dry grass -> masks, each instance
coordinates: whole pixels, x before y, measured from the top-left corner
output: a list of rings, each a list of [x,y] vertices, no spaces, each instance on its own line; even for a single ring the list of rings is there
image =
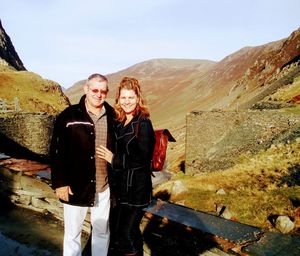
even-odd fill
[[[279,89],[279,90],[270,97],[270,100],[276,101],[280,101],[287,102],[293,98],[295,96],[300,95],[300,77],[296,77],[291,85],[288,85]]]
[[[185,175],[181,173],[174,176],[172,180],[156,188],[154,192],[170,191],[171,187],[175,180],[181,180],[188,189],[188,193],[183,193],[177,196],[171,196],[170,200],[177,203],[183,204],[188,207],[207,212],[216,213],[216,205],[221,204],[226,206],[237,220],[243,223],[264,228],[272,228],[268,219],[269,216],[279,214],[286,214],[292,216],[295,208],[300,204],[300,138],[297,138],[293,143],[274,145],[266,151],[263,151],[254,156],[248,155],[242,156],[239,164],[231,168],[224,171],[216,171],[199,175],[191,176]],[[226,193],[222,195],[215,192],[222,188]]]
[[[19,100],[21,109],[24,111],[39,112],[56,113],[61,111],[67,106],[67,102],[63,95],[62,96],[58,84],[52,81],[44,79],[38,75],[34,73],[25,71],[2,71],[0,74],[0,95],[1,99],[5,99],[11,103],[16,96]]]

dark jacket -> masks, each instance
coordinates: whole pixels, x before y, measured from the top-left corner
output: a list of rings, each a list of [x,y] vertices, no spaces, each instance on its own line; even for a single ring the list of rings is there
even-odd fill
[[[155,143],[155,136],[151,121],[147,118],[143,118],[137,116],[132,119],[130,123],[125,126],[122,122],[115,125],[115,154],[113,158],[112,164],[114,179],[116,182],[116,194],[118,202],[122,204],[126,204],[134,206],[145,206],[151,201],[152,195],[152,187],[150,166]]]
[[[78,104],[70,106],[58,115],[54,127],[50,149],[51,171],[52,189],[64,186],[70,186],[74,195],[70,195],[69,202],[65,202],[73,205],[86,206],[93,206],[95,197],[96,186],[95,147],[95,135],[94,124],[87,111],[85,105],[85,96],[83,96]],[[106,101],[104,104],[106,110],[108,130],[107,139],[107,146],[110,150],[114,137],[113,130],[114,110]],[[109,166],[108,167],[108,173],[110,173]]]

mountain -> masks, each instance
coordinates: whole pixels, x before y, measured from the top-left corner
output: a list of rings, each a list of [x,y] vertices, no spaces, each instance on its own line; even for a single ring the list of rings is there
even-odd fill
[[[185,131],[186,113],[197,110],[238,110],[286,107],[299,104],[300,98],[299,81],[300,29],[297,29],[287,38],[254,47],[245,47],[217,62],[208,60],[186,59],[153,59],[142,62],[115,73],[107,75],[110,89],[108,101],[113,105],[118,82],[125,76],[132,76],[137,78],[142,85],[142,89],[151,111],[151,118],[155,128],[168,128],[178,141],[175,143],[171,143],[168,149],[168,161],[170,168],[176,170],[184,159],[185,146]],[[79,81],[70,88],[63,90],[56,82],[44,79],[37,74],[27,71],[14,48],[12,42],[0,23],[0,98],[11,102],[17,96],[23,111],[58,113],[71,103],[77,103],[83,92],[82,86],[86,80]]]
[[[172,128],[182,125],[185,114],[189,111],[197,109],[201,110],[224,109],[247,109],[257,102],[276,91],[282,84],[274,87],[274,83],[283,78],[288,76],[295,68],[299,60],[300,50],[300,28],[291,34],[289,38],[255,47],[246,47],[226,57],[222,60],[218,62],[203,60],[161,59],[156,59],[143,62],[130,67],[124,70],[111,74],[106,75],[110,82],[109,86],[110,90],[109,97],[109,101],[114,102],[115,90],[120,79],[124,76],[133,76],[140,80],[142,88],[150,107],[154,121],[158,126],[165,125],[171,125]],[[71,102],[76,104],[83,93],[82,87],[84,80],[78,82],[65,91]],[[291,78],[298,76],[297,72]]]
[[[151,110],[153,123],[155,128],[168,128],[176,138],[177,142],[171,145],[171,149],[168,153],[168,158],[173,170],[177,168],[184,157],[185,123],[186,114],[193,110],[211,110],[215,109],[226,110],[244,110],[255,107],[259,104],[286,87],[291,87],[300,75],[299,65],[300,49],[300,29],[297,29],[287,38],[255,47],[245,47],[217,62],[206,60],[172,59],[155,59],[146,61],[112,74],[108,74],[110,92],[108,101],[114,104],[115,89],[123,76],[134,76],[141,82],[143,92]],[[84,80],[78,82],[65,91],[71,102],[76,104],[83,93],[82,88]],[[298,95],[300,99],[299,84],[290,96],[283,101],[289,102]],[[279,103],[274,101],[268,105],[274,105]]]
[[[17,53],[9,37],[2,26],[1,19],[0,21],[0,100],[4,101],[9,105],[17,99],[20,105],[20,107],[23,111],[36,112],[58,113],[70,104],[68,98],[64,95],[60,86],[58,83],[43,78],[37,74],[27,71]]]
[[[154,60],[145,61],[113,74],[108,74],[107,76],[109,80],[109,90],[108,101],[113,104],[118,83],[123,76],[132,76],[137,78],[141,83],[141,88],[150,107],[153,116],[153,120],[156,125],[160,126],[164,124],[164,114],[173,113],[176,108],[178,114],[184,114],[190,110],[189,105],[187,102],[194,92],[189,91],[193,83],[192,79],[197,76],[204,74],[213,66],[217,63],[208,60],[172,59],[152,59]],[[65,91],[65,93],[69,98],[71,103],[77,103],[83,92],[82,86],[86,80],[81,80]],[[167,116],[167,120],[172,119],[174,120],[171,116]],[[165,111],[159,111],[162,107]],[[177,121],[179,116],[175,116]]]

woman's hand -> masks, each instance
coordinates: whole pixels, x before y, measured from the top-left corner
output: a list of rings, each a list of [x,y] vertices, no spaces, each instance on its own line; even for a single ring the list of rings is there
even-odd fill
[[[98,157],[105,160],[111,164],[112,163],[113,153],[105,147],[103,146],[99,146],[101,147],[97,147],[96,150],[97,157]]]

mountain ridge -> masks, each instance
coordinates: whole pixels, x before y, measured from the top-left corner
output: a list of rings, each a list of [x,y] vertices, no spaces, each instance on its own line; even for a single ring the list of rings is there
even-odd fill
[[[139,63],[118,72],[106,75],[110,82],[110,102],[114,102],[115,89],[122,76],[133,76],[140,80],[142,88],[154,117],[154,122],[161,123],[163,119],[168,118],[165,114],[160,118],[158,114],[160,107],[165,105],[178,108],[181,116],[194,109],[209,110],[217,108],[220,109],[235,109],[239,100],[244,100],[245,97],[256,97],[250,92],[262,86],[269,86],[267,78],[276,72],[280,73],[280,69],[299,56],[300,39],[300,29],[293,31],[289,37],[272,42],[259,46],[251,47],[247,46],[227,56],[218,62],[206,60],[154,59]],[[66,90],[65,92],[72,104],[78,102],[80,96],[83,92],[81,87],[85,80],[82,80]],[[165,112],[171,116],[172,110],[167,111],[164,107]],[[174,98],[181,106],[173,102]]]

